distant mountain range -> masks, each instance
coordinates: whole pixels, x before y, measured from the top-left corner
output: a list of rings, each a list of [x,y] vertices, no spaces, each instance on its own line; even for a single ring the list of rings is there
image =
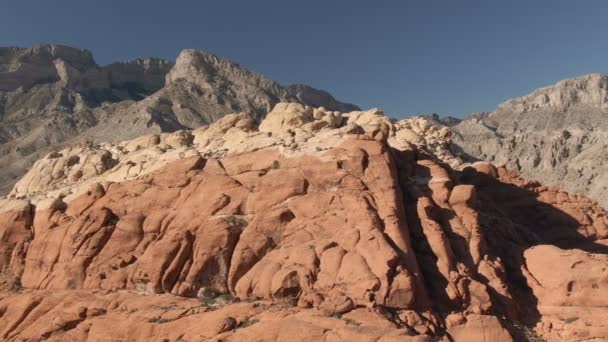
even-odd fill
[[[326,92],[304,85],[292,85],[282,86],[262,75],[248,70],[237,64],[204,51],[183,50],[175,62],[153,58],[144,58],[101,66],[96,64],[92,54],[88,50],[57,45],[37,45],[30,47],[0,47],[0,166],[0,193],[6,193],[33,162],[51,150],[87,140],[94,142],[127,140],[147,133],[171,132],[178,129],[193,128],[208,124],[229,113],[248,112],[258,119],[279,102],[293,102],[340,111],[357,110],[357,106],[340,102]]]
[[[585,194],[598,201],[604,208],[608,206],[608,75],[598,74],[591,74],[585,76],[564,80],[553,85],[539,89],[526,96],[511,99],[500,105],[494,112],[472,115],[453,128],[454,141],[464,154],[498,164],[503,164],[530,179],[536,180],[548,185],[559,186],[568,191]]]
[[[260,74],[207,52],[188,49],[181,52],[175,62],[154,58],[144,58],[98,66],[90,51],[59,45],[38,45],[30,47],[0,47],[0,174],[0,194],[8,192],[14,184],[38,158],[67,144],[125,141],[146,134],[196,128],[213,122],[229,113],[248,112],[258,121],[279,102],[293,102],[340,112],[359,111],[359,106],[338,101],[330,93],[302,84],[281,85]],[[469,160],[486,160],[518,171],[524,176],[547,184],[560,186],[569,191],[589,195],[608,208],[608,119],[608,75],[593,74],[559,82],[554,85],[536,90],[529,95],[508,100],[491,113],[474,113],[464,120],[432,114],[422,115],[434,123],[451,127],[454,138],[454,152]]]

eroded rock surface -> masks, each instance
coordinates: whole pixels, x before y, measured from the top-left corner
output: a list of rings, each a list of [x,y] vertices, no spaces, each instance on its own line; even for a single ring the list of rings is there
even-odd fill
[[[550,340],[598,340],[605,339],[608,334],[608,298],[605,294],[608,290],[608,254],[592,254],[579,249],[565,250],[552,246],[538,246],[527,250],[524,255],[526,261],[528,282],[538,300],[538,308],[543,317],[539,328]]]
[[[46,339],[92,341],[105,337],[128,341],[159,340],[361,341],[505,341],[544,336],[553,341],[573,341],[605,337],[606,307],[603,302],[608,231],[607,213],[592,200],[519,178],[514,172],[483,162],[465,165],[450,153],[450,130],[419,117],[395,122],[376,109],[343,113],[281,102],[259,124],[245,113],[227,115],[213,124],[190,131],[145,136],[117,144],[91,144],[58,151],[39,161],[0,204],[0,323],[2,338],[11,341]],[[560,259],[560,272],[550,272],[555,259]],[[583,275],[577,266],[597,271]],[[576,310],[576,323],[568,315]]]

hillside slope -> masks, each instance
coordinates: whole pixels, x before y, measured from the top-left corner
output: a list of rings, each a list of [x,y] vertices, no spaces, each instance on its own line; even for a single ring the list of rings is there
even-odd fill
[[[512,99],[500,105],[495,112],[474,116],[453,127],[455,134],[454,140],[462,152],[476,158],[504,165],[519,172],[525,177],[563,188],[569,191],[586,195],[598,201],[603,207],[608,207],[608,160],[606,156],[608,149],[608,75],[592,74],[585,76],[561,81],[554,85],[539,89],[524,97]]]

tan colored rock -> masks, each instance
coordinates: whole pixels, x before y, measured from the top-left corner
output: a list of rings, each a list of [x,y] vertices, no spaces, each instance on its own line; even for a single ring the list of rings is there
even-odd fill
[[[58,153],[52,153],[35,163],[33,167],[15,186],[10,195],[19,197],[26,194],[46,191],[54,187],[62,186],[66,184],[74,183],[100,175],[104,173],[115,165],[116,161],[112,158],[112,154],[107,150],[84,147],[75,147],[66,149]]]
[[[275,134],[287,133],[297,128],[301,128],[304,125],[312,122],[316,119],[313,116],[313,108],[294,103],[279,103],[274,107],[272,111],[268,113],[265,119],[260,126],[260,132],[267,132]]]
[[[377,132],[381,132],[385,138],[387,138],[394,133],[394,126],[393,126],[390,118],[386,116],[381,110],[376,108],[366,111],[356,111],[348,114],[347,124],[354,124],[362,128],[367,133],[373,135]]]
[[[124,150],[127,152],[134,152],[143,148],[154,146],[160,143],[160,136],[155,134],[144,136],[129,141],[124,144]]]
[[[168,134],[160,139],[161,141],[166,144],[173,148],[187,147],[191,145],[193,141],[193,135],[188,131],[181,130]]]

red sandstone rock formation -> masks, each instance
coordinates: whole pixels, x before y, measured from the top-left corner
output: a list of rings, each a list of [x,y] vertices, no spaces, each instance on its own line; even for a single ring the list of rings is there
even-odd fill
[[[556,341],[572,341],[606,337],[608,275],[605,240],[608,236],[606,212],[588,199],[527,182],[503,168],[480,162],[458,172],[417,148],[399,150],[389,147],[383,134],[346,135],[338,146],[316,153],[287,156],[276,149],[265,148],[217,159],[206,159],[198,155],[175,160],[160,169],[123,182],[96,184],[80,195],[37,202],[35,206],[23,199],[4,202],[0,216],[0,266],[3,285],[0,295],[0,339],[10,341],[54,340],[59,341],[244,341],[501,341],[518,340],[537,333]]]

